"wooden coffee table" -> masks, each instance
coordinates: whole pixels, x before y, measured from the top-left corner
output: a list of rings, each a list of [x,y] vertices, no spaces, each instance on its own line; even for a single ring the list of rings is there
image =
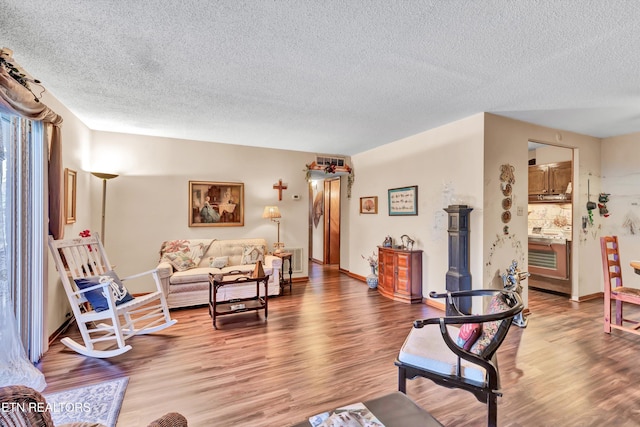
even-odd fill
[[[209,314],[211,315],[214,329],[217,329],[216,318],[218,316],[258,310],[264,309],[264,316],[266,322],[268,314],[268,285],[269,275],[258,277],[251,277],[251,273],[237,271],[233,271],[225,274],[209,274]],[[217,301],[217,291],[222,287],[250,283],[252,282],[256,283],[256,296],[249,298],[235,299],[227,301]],[[264,297],[260,297],[260,286],[261,282],[264,286]]]

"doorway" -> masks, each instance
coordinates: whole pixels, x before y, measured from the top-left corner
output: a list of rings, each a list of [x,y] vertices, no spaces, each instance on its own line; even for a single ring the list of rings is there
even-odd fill
[[[572,274],[573,234],[573,213],[574,149],[529,141],[528,198],[528,253],[529,287],[561,294],[571,297],[576,275]]]
[[[339,265],[340,261],[340,193],[341,189],[340,178],[321,181],[312,181],[309,186],[309,198],[310,202],[309,207],[309,248],[310,260],[320,264]]]

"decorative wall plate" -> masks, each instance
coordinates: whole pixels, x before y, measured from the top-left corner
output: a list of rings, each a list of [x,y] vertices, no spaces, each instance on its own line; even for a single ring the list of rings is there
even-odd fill
[[[508,210],[511,208],[512,204],[512,199],[510,198],[504,198],[502,202],[502,207],[504,210]]]
[[[508,196],[511,195],[512,191],[512,187],[511,184],[507,183],[504,187],[502,191],[504,196]]]
[[[504,211],[501,218],[503,223],[507,223],[509,222],[511,218],[511,214],[510,211]]]

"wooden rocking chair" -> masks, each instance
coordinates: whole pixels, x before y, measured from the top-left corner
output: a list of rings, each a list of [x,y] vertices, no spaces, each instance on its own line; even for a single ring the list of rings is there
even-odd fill
[[[640,289],[627,287],[623,287],[618,240],[617,236],[605,236],[600,238],[603,270],[604,276],[604,333],[611,333],[611,329],[613,328],[640,335],[640,321],[635,319],[625,318],[623,315],[623,303],[627,303],[640,305]],[[612,299],[616,304],[615,323],[612,323]]]
[[[73,350],[86,356],[101,358],[115,357],[128,351],[133,347],[124,343],[129,338],[136,335],[157,332],[178,322],[171,319],[165,296],[156,269],[119,279],[111,269],[111,265],[97,234],[90,237],[56,240],[49,236],[49,246],[83,340],[84,345],[68,337],[63,338],[61,342]],[[145,275],[152,275],[156,285],[156,291],[126,301],[130,296],[123,298],[121,305],[117,299],[129,294],[123,286],[119,286],[118,281],[124,282],[129,279],[140,277]],[[94,346],[99,343],[106,343],[106,346],[101,345],[99,349]],[[78,286],[79,282],[84,288]]]

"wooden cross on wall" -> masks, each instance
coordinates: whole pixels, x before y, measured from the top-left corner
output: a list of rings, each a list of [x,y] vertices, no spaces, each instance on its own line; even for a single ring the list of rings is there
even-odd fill
[[[278,193],[279,201],[283,200],[282,199],[282,191],[288,188],[287,185],[282,183],[282,179],[279,179],[278,183],[273,185],[273,189],[274,189],[278,190],[279,195]]]

